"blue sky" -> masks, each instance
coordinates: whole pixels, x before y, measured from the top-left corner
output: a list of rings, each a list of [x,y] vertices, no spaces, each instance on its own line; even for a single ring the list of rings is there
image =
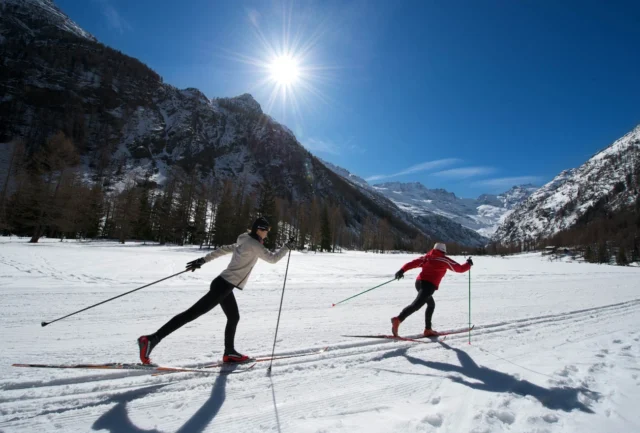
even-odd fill
[[[318,156],[375,183],[388,181],[421,182],[430,188],[444,188],[463,197],[475,197],[484,192],[502,192],[514,184],[533,182],[541,186],[561,171],[578,165],[640,123],[640,1],[557,1],[547,0],[458,1],[430,0],[408,1],[359,0],[351,1],[287,1],[135,0],[54,0],[63,11],[102,42],[143,61],[178,88],[197,87],[210,97],[251,93],[268,113],[291,129],[302,144]],[[298,80],[289,85],[287,92],[275,91],[268,64],[287,51],[298,65]]]

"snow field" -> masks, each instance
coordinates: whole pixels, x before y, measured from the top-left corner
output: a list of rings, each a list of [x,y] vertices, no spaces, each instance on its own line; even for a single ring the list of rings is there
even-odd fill
[[[205,432],[229,429],[253,432],[494,432],[498,431],[549,432],[640,431],[640,417],[634,409],[640,395],[640,320],[639,269],[577,263],[551,262],[535,253],[503,258],[475,257],[471,275],[473,333],[469,344],[467,334],[450,336],[442,343],[423,344],[347,338],[341,335],[390,333],[389,319],[414,299],[413,281],[419,270],[408,271],[404,278],[332,308],[331,304],[393,278],[400,266],[418,255],[349,253],[339,254],[292,253],[276,350],[282,354],[330,346],[328,351],[320,355],[274,361],[272,377],[266,376],[267,363],[260,363],[248,372],[233,375],[167,374],[154,376],[146,372],[14,368],[11,363],[137,362],[136,338],[157,328],[205,294],[212,279],[227,266],[228,258],[218,259],[194,273],[184,274],[43,328],[40,324],[182,270],[186,262],[205,253],[194,248],[45,241],[34,246],[17,239],[0,238],[0,347],[0,432],[78,431],[141,432]],[[259,261],[244,292],[235,291],[241,315],[236,341],[237,349],[254,356],[270,355],[287,258],[273,266]],[[170,335],[154,350],[152,359],[162,365],[194,367],[222,357],[225,315],[217,308]],[[443,330],[467,326],[469,274],[446,275],[436,296],[435,328]],[[413,337],[423,330],[424,308],[401,324],[400,334]]]

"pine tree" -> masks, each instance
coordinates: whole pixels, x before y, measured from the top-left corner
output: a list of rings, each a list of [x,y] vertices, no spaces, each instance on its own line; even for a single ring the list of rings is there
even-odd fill
[[[342,244],[342,234],[345,229],[345,224],[344,220],[342,216],[342,212],[339,206],[334,206],[330,212],[330,218],[332,230],[332,251],[335,252],[337,247]]]
[[[128,238],[132,237],[135,224],[139,217],[140,207],[140,189],[133,183],[126,186],[124,190],[116,197],[114,217],[115,232],[120,243],[124,244]]]
[[[81,175],[76,172],[73,176],[69,176],[60,184],[57,195],[53,203],[53,208],[49,222],[50,234],[51,237],[56,236],[60,237],[61,241],[65,238],[75,239],[80,231],[82,215],[83,217],[82,209],[88,201],[88,194],[89,190],[82,183]]]
[[[325,205],[322,210],[321,219],[321,240],[320,251],[331,251],[331,242],[332,238],[328,212],[327,206]]]
[[[390,225],[387,219],[380,219],[378,222],[377,232],[378,234],[378,248],[380,252],[384,253],[384,252],[393,248],[393,239],[391,231]]]
[[[201,245],[205,242],[206,228],[206,221],[207,203],[201,191],[199,191],[199,194],[196,199],[195,206],[193,214],[193,222],[190,243],[197,245]]]
[[[152,214],[153,228],[155,232],[155,237],[161,245],[165,245],[168,240],[172,239],[172,222],[174,211],[175,179],[170,175],[165,185],[164,192],[161,197],[158,198],[154,204]]]
[[[362,240],[361,241],[362,248],[365,251],[374,250],[376,246],[377,233],[376,225],[376,221],[370,216],[368,214],[363,225],[361,235]]]
[[[24,162],[26,152],[25,143],[21,140],[15,140],[5,145],[9,147],[11,154],[8,165],[6,176],[0,194],[0,231],[6,230],[10,230],[9,220],[6,203],[7,203],[8,193],[12,177],[16,176],[18,172],[22,167]]]
[[[235,213],[233,203],[233,190],[231,182],[227,181],[224,186],[222,196],[216,210],[213,241],[214,245],[218,246],[231,244],[235,242],[236,236],[240,233],[233,233]]]
[[[247,230],[251,225],[251,218],[252,214],[254,197],[247,190],[246,179],[243,179],[238,186],[234,202],[234,207],[236,214],[234,220],[234,232],[237,235]]]
[[[591,245],[587,245],[585,249],[584,256],[584,260],[589,263],[593,263],[597,262],[596,257],[596,256]]]
[[[296,226],[298,231],[297,241],[299,249],[304,249],[305,245],[307,241],[308,233],[308,225],[309,227],[307,212],[308,214],[308,209],[303,203],[299,203],[296,208],[296,221],[294,225]]]
[[[311,203],[311,205],[308,211],[307,227],[310,241],[309,249],[313,251],[317,251],[320,246],[321,236],[321,223],[321,205],[318,199],[314,197]]]
[[[598,251],[597,258],[598,263],[603,263],[608,264],[610,260],[610,256],[606,243],[602,242],[601,242],[598,247]]]
[[[618,252],[616,256],[616,263],[621,266],[625,266],[629,264],[624,246],[620,246],[618,250]]]
[[[104,193],[100,185],[95,185],[90,190],[87,196],[86,206],[82,208],[82,217],[81,232],[85,238],[97,238],[100,234],[102,216],[104,216]]]
[[[636,236],[633,247],[631,261],[634,262],[639,262],[640,260],[640,239]]]
[[[139,188],[139,208],[138,217],[133,226],[133,234],[135,238],[140,239],[146,242],[153,239],[152,220],[153,222],[153,205],[152,207],[153,199],[152,184],[147,178]]]

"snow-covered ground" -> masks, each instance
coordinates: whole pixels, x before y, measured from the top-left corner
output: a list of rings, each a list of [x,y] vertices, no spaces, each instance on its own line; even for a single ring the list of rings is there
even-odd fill
[[[329,350],[320,355],[274,362],[272,377],[267,377],[265,362],[242,374],[224,375],[182,373],[154,376],[146,372],[12,368],[11,363],[137,362],[136,337],[153,331],[206,293],[210,281],[228,264],[228,256],[208,264],[195,273],[185,274],[43,328],[39,324],[182,270],[185,263],[203,254],[195,248],[46,241],[32,246],[24,240],[0,238],[0,430],[4,432],[202,432],[225,431],[258,432],[558,432],[640,432],[640,360],[640,269],[547,260],[538,254],[499,258],[476,257],[472,273],[472,320],[476,327],[468,344],[468,334],[449,337],[444,343],[423,344],[349,338],[341,335],[389,333],[389,320],[414,298],[414,269],[406,277],[333,308],[331,304],[388,280],[413,255],[333,254],[292,253],[276,350],[280,353],[329,346]],[[245,291],[236,293],[241,316],[236,349],[255,356],[270,355],[287,260],[274,265],[259,262]],[[225,317],[218,308],[167,337],[153,352],[153,360],[162,365],[191,366],[221,358]],[[436,295],[435,329],[462,328],[468,321],[468,274],[448,274]],[[414,335],[422,331],[424,308],[401,324],[401,334]]]

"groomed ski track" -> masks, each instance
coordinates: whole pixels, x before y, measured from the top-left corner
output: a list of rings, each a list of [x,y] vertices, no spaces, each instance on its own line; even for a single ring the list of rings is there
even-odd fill
[[[167,407],[197,410],[188,421],[165,419],[159,431],[199,431],[203,428],[230,429],[239,422],[246,427],[245,431],[289,431],[298,421],[311,417],[329,426],[345,415],[378,413],[414,395],[433,396],[433,400],[419,402],[438,407],[438,388],[451,383],[442,371],[424,368],[421,374],[410,369],[395,371],[386,367],[385,360],[404,356],[419,367],[421,361],[440,360],[456,350],[464,351],[477,363],[491,367],[517,366],[528,357],[539,355],[523,349],[505,359],[503,349],[497,355],[482,348],[492,341],[507,349],[544,339],[548,351],[586,342],[601,348],[597,361],[586,368],[590,374],[581,378],[575,365],[569,364],[565,369],[546,374],[521,365],[521,374],[536,382],[549,382],[584,390],[584,404],[596,404],[600,398],[592,388],[598,370],[612,368],[606,361],[621,356],[640,356],[640,331],[621,324],[640,314],[640,299],[557,314],[477,325],[472,333],[470,346],[467,334],[449,335],[445,342],[426,345],[396,341],[363,341],[359,339],[338,342],[323,354],[275,361],[271,378],[266,375],[267,362],[240,376],[202,375],[195,373],[172,373],[154,377],[148,372],[136,371],[94,374],[40,382],[5,383],[0,401],[3,407],[0,428],[14,431],[41,426],[42,431],[49,431],[51,418],[55,418],[56,430],[71,431],[78,425],[91,425],[93,429],[112,431],[157,431],[142,420],[135,428],[127,412],[132,410],[139,414],[160,413]],[[431,425],[442,424],[446,416],[458,416],[435,410],[426,422]],[[217,415],[220,406],[245,405],[249,400],[255,411],[229,410]],[[389,374],[406,376],[390,385],[384,376]],[[353,370],[368,371],[369,380],[362,381],[362,373],[353,374]],[[318,396],[298,391],[308,387],[314,388]],[[98,409],[106,411],[97,420],[94,415]],[[503,414],[505,424],[511,424],[510,416]],[[187,397],[197,390],[200,398]],[[131,423],[131,429],[123,430],[123,426]],[[609,326],[601,328],[605,319]],[[319,349],[305,348],[297,351]]]

